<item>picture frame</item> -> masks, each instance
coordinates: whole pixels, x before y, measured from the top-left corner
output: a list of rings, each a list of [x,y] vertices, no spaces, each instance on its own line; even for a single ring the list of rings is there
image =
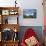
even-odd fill
[[[14,15],[14,11],[15,12],[13,9],[9,11],[10,16],[11,15]]]
[[[16,15],[18,12],[17,11],[13,9],[14,10],[10,10],[9,13],[11,15]]]
[[[23,18],[36,18],[37,14],[37,10],[35,9],[23,9]]]
[[[9,10],[2,10],[2,15],[9,15]]]

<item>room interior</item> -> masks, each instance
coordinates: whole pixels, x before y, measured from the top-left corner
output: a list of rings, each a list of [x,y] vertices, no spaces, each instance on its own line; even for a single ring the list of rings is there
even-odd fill
[[[35,31],[39,40],[42,45],[43,46],[46,46],[46,32],[45,34],[46,28],[46,0],[42,1],[44,0],[19,0],[21,1],[17,0],[8,0],[10,1],[6,0],[0,0],[0,46],[21,46],[21,42],[24,35],[26,31],[26,29],[31,28],[34,30],[34,33]],[[43,15],[44,15],[44,16],[43,17]],[[43,45],[43,44],[44,44],[45,45]]]

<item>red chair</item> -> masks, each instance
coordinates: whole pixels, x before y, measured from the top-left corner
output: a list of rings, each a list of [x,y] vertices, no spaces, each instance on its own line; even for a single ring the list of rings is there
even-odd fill
[[[37,39],[37,35],[36,34],[32,28],[28,28],[24,35],[24,37],[22,39],[21,46],[27,46],[25,42],[25,39],[29,39],[28,38],[33,36]],[[37,40],[38,42],[37,43],[35,46],[41,46],[40,42]]]

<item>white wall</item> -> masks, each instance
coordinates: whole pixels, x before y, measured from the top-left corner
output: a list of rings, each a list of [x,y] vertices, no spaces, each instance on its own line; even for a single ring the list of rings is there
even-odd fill
[[[43,9],[42,2],[44,1],[40,0],[23,0],[25,1],[22,0],[17,2],[20,2],[21,6],[22,9],[37,9],[37,18],[35,19],[24,19],[23,16],[23,12],[21,12],[20,17],[20,24],[23,26],[43,26]],[[24,10],[20,10],[22,11]]]
[[[16,0],[0,0],[0,6],[3,7],[7,7],[14,6],[15,3],[13,2]]]
[[[40,0],[17,0],[18,4],[17,6],[21,7],[20,8],[20,14],[19,21],[20,23],[19,22],[20,26],[43,26],[43,9],[42,2],[44,1]],[[24,19],[23,16],[23,9],[37,9],[37,18],[35,19],[30,19],[32,18],[28,19]],[[15,6],[15,5],[14,1],[16,0],[8,0],[10,1],[6,0],[0,0],[0,6],[4,7],[5,5],[5,7],[10,6]]]

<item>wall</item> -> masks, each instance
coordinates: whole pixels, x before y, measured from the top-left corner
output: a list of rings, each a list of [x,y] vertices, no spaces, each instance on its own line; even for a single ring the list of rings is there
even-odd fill
[[[17,2],[18,4],[16,5],[20,7],[20,12],[19,10],[20,14],[19,21],[20,26],[43,26],[43,8],[42,4],[43,0],[17,0]],[[37,9],[37,18],[35,19],[30,19],[32,18],[28,19],[24,19],[23,16],[23,9]],[[6,0],[0,0],[0,6],[5,7],[3,6],[7,7],[11,6],[15,6],[15,5],[14,1],[16,0],[8,0],[10,1]]]
[[[16,0],[0,0],[0,6],[3,7],[10,7],[14,6],[15,3],[13,2]]]
[[[25,1],[22,0],[17,2],[20,2],[21,6],[22,9],[33,9],[37,9],[37,18],[35,19],[24,19],[22,15],[23,15],[23,10],[22,11],[21,9],[20,20],[20,24],[23,26],[43,26],[43,11],[42,0],[23,0]]]

